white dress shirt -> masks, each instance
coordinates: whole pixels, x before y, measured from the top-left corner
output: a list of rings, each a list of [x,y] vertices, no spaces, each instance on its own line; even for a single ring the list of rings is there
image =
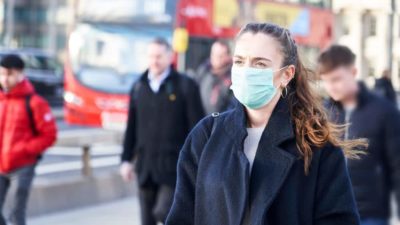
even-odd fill
[[[149,84],[151,88],[154,93],[158,93],[160,87],[167,77],[169,76],[170,72],[170,68],[167,68],[162,74],[158,76],[156,76],[149,71],[148,77],[149,83]]]

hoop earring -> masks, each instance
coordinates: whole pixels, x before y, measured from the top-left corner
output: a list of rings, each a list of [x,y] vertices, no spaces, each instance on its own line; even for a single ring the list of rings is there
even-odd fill
[[[286,98],[288,94],[287,86],[286,85],[283,89],[281,94],[282,98]]]

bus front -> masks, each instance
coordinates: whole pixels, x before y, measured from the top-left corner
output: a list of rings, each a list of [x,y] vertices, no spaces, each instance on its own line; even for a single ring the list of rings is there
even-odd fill
[[[70,124],[93,126],[119,130],[124,129],[126,123],[129,100],[128,94],[134,82],[146,68],[146,44],[156,36],[169,36],[168,32],[161,29],[152,30],[111,25],[97,24],[80,24],[71,34],[69,41],[69,59],[65,66],[65,86],[64,101],[65,121]]]

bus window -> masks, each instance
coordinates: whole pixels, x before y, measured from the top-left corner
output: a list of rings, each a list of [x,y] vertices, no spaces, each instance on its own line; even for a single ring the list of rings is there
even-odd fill
[[[148,43],[157,35],[152,33],[136,31],[120,27],[97,26],[83,25],[81,30],[79,27],[71,37],[70,46],[70,56],[74,74],[81,83],[89,88],[107,93],[122,94],[128,93],[133,83],[146,68],[146,48]]]

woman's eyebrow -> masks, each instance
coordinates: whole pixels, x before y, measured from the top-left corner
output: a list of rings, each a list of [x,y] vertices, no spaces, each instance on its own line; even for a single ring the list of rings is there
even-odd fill
[[[267,58],[261,57],[256,57],[252,59],[255,61],[265,60],[271,62],[273,61]]]
[[[234,55],[233,58],[243,59],[246,58],[239,55]]]
[[[256,57],[254,58],[250,58],[255,61],[265,60],[271,62],[273,61],[267,58],[261,57]],[[245,57],[238,55],[234,55],[233,58],[241,59],[245,59],[247,57]]]

